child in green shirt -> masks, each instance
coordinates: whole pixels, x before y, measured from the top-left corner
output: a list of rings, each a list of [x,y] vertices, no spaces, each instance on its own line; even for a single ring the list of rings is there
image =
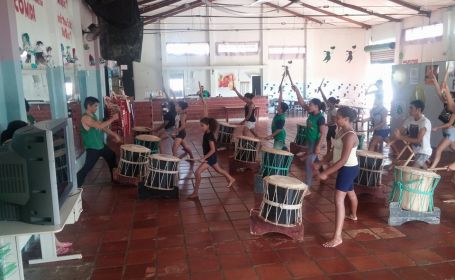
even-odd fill
[[[285,143],[286,139],[285,122],[285,114],[288,109],[288,105],[284,102],[282,102],[282,89],[280,86],[279,91],[279,96],[277,110],[276,114],[273,119],[271,128],[272,134],[264,138],[267,140],[274,139],[274,144],[273,148],[279,150],[288,150]]]

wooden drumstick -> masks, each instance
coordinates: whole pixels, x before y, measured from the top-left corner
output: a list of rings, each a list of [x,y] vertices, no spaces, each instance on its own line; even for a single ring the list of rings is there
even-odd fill
[[[325,80],[325,78],[323,78],[319,87],[318,88],[318,92],[319,92]]]
[[[287,75],[288,71],[288,67],[286,66],[285,65],[285,70],[282,76],[282,79],[279,86],[279,91],[280,91],[284,80],[286,75]],[[292,82],[291,83],[292,85]]]
[[[432,171],[446,170],[455,171],[455,162],[454,162],[451,164],[443,167],[435,168],[431,168],[427,170]]]

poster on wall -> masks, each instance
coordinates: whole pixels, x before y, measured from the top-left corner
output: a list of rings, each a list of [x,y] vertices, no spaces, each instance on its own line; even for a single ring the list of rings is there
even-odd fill
[[[433,71],[433,73],[436,78],[436,80],[438,80],[439,68],[439,66],[437,65],[428,65],[426,66],[425,67],[425,84],[429,85],[433,85],[433,83],[431,74]]]
[[[409,80],[411,85],[417,85],[419,82],[418,68],[411,68],[410,71]]]
[[[236,76],[232,73],[227,73],[229,74],[219,74],[218,81],[218,87],[221,88],[226,88],[232,90],[234,85],[235,77]]]

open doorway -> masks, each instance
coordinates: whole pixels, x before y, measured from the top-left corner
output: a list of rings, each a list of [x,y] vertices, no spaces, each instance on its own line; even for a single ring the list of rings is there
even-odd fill
[[[369,64],[367,72],[368,82],[367,80],[368,85],[374,84],[377,80],[381,79],[383,81],[384,97],[384,106],[390,111],[392,99],[393,99],[392,82],[392,63],[379,63],[375,64]],[[374,100],[374,96],[370,95],[367,98],[367,106],[372,108]]]

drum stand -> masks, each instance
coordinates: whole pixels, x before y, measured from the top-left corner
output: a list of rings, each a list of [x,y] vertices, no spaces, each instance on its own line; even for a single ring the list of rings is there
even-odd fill
[[[407,166],[414,156],[415,154],[412,148],[408,142],[403,141],[404,145],[405,145],[400,152],[396,158],[396,161],[400,161],[400,158],[405,154],[406,150],[409,150],[410,154],[409,154],[408,158],[405,159],[404,158],[405,162],[403,165],[403,166]],[[389,145],[393,151],[392,145],[398,140],[392,140],[389,144]]]
[[[250,214],[250,235],[258,235],[260,236],[269,233],[279,233],[287,236],[295,240],[302,241],[304,240],[304,227],[303,222],[292,227],[278,226],[264,221],[260,216],[259,209],[251,209]]]
[[[124,176],[120,174],[118,168],[114,168],[113,173],[113,177],[114,181],[120,183],[120,184],[124,184],[138,186],[139,182],[143,181],[142,180],[141,176],[139,177],[132,177]]]
[[[155,198],[164,198],[179,199],[179,188],[175,185],[172,189],[166,190],[162,189],[158,189],[146,187],[144,182],[140,182],[138,186],[138,195],[140,199]]]
[[[440,216],[441,212],[439,207],[434,207],[434,210],[431,212],[421,212],[405,210],[402,209],[398,202],[391,202],[389,206],[389,215],[388,224],[392,226],[399,226],[406,222],[413,221],[422,221],[431,224],[440,224]]]

